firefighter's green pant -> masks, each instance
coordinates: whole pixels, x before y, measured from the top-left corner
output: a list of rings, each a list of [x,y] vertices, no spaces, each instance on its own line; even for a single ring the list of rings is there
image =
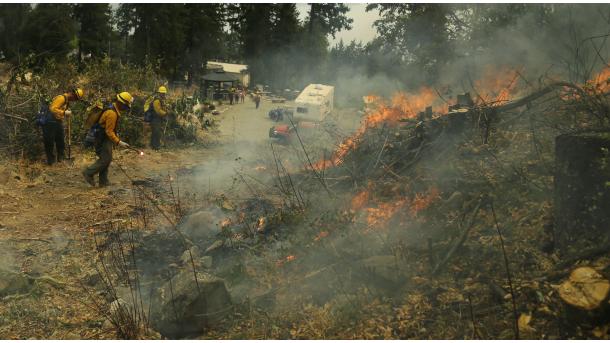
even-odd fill
[[[108,175],[108,170],[112,160],[112,155],[113,147],[114,143],[104,135],[104,136],[99,144],[96,144],[96,153],[98,158],[95,163],[86,168],[85,171],[86,174],[93,177],[94,175],[99,173],[99,183],[101,186],[109,184]]]

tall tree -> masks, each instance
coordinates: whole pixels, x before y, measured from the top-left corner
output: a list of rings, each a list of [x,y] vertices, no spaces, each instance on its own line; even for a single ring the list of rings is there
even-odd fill
[[[19,63],[25,51],[26,45],[22,37],[28,15],[31,10],[31,4],[0,4],[0,59],[4,59],[13,63]]]
[[[186,16],[185,21],[186,34],[184,68],[187,72],[189,85],[192,83],[195,77],[204,71],[206,61],[217,54],[221,48],[224,22],[224,8],[222,4],[186,4],[185,7]]]
[[[74,6],[74,15],[79,24],[78,35],[78,59],[82,62],[83,56],[89,54],[93,57],[101,57],[105,53],[109,54],[109,47],[112,30],[111,23],[111,8],[109,4],[80,3]]]
[[[425,72],[430,83],[436,79],[439,68],[451,59],[453,48],[448,25],[448,17],[451,10],[449,6],[441,4],[376,4],[367,6],[367,11],[378,9],[381,18],[374,23],[387,50],[403,54],[403,60],[418,66]]]
[[[335,37],[336,33],[342,30],[350,30],[353,20],[346,15],[350,8],[344,4],[312,3],[309,10],[307,21],[307,34],[303,36],[302,49],[305,53],[306,57],[302,64],[309,70],[310,79],[304,82],[314,81],[313,78],[319,78],[328,50],[328,35]]]
[[[29,50],[35,54],[35,61],[39,62],[44,59],[52,58],[60,60],[65,59],[70,52],[75,48],[76,28],[76,23],[72,16],[74,6],[66,4],[37,4],[28,17],[27,23],[24,29],[24,33],[23,38],[27,43]]]

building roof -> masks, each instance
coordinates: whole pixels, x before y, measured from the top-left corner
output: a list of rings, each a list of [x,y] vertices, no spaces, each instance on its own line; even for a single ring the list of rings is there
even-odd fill
[[[213,61],[208,61],[207,64],[207,69],[215,69],[222,68],[225,72],[230,73],[238,73],[247,72],[248,67],[247,65],[239,64],[226,63]]]
[[[203,75],[202,79],[206,81],[221,82],[230,82],[239,81],[239,77],[231,73],[221,72],[213,72]]]
[[[326,85],[318,84],[309,84],[299,95],[295,101],[296,103],[319,104],[323,104],[327,99],[333,95],[334,91],[334,87]]]

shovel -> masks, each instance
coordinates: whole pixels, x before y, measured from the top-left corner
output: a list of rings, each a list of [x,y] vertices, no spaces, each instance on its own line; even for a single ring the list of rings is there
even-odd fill
[[[67,116],[68,128],[68,147],[67,151],[68,153],[68,157],[65,159],[67,164],[69,165],[73,165],[74,163],[74,159],[71,155],[71,115],[69,116]]]

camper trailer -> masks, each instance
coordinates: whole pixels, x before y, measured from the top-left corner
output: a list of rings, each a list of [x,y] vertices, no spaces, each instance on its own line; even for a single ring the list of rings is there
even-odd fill
[[[333,110],[334,92],[334,87],[320,84],[309,84],[298,96],[295,101],[295,108],[293,112],[293,117],[298,121],[321,121]]]

